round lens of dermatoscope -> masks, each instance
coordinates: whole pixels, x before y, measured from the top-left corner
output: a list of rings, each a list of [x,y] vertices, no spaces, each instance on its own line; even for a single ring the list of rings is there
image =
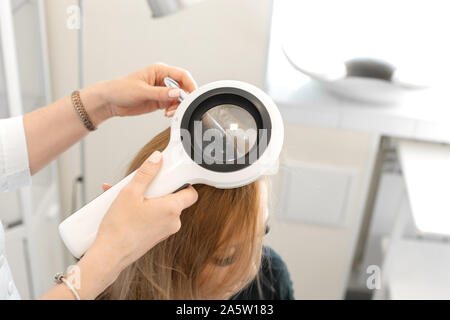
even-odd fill
[[[221,148],[211,148],[211,158],[228,161],[232,161],[244,157],[253,147],[257,142],[258,126],[253,116],[248,111],[241,107],[230,104],[224,104],[213,107],[201,116],[203,135],[206,141],[216,139],[218,136],[222,138],[220,142]]]
[[[268,111],[262,102],[250,92],[235,87],[220,87],[205,92],[193,100],[185,111],[180,125],[183,147],[194,162],[205,169],[217,172],[233,172],[241,170],[256,162],[265,151],[270,142],[272,126]]]

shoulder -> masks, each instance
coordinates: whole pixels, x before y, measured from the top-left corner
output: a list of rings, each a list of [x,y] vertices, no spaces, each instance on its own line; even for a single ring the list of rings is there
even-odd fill
[[[293,286],[289,271],[286,264],[278,253],[273,249],[269,247],[265,246],[263,249],[261,265],[261,281],[264,285],[269,283],[272,288],[275,295],[275,299],[279,299],[286,300],[293,299]]]
[[[236,295],[231,298],[234,300],[294,300],[293,287],[287,266],[278,253],[270,247],[264,246],[262,251],[261,266],[257,278],[252,281],[248,286]]]

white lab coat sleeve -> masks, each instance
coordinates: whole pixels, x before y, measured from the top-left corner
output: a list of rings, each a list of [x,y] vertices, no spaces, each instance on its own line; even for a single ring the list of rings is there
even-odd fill
[[[21,298],[19,293],[14,283],[11,271],[6,258],[5,245],[5,236],[3,228],[1,221],[0,222],[0,300],[17,300]]]
[[[14,118],[4,119],[0,119],[0,192],[11,191],[21,187],[27,186],[31,184],[31,176],[29,166],[27,147],[22,115]]]

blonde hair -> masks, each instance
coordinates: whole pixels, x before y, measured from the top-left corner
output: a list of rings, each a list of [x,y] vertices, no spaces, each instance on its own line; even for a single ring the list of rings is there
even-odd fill
[[[201,299],[224,298],[224,289],[238,284],[240,290],[254,279],[261,262],[263,220],[261,212],[260,184],[258,181],[242,187],[224,190],[205,185],[194,185],[199,195],[197,203],[183,211],[181,215],[181,230],[158,244],[120,274],[118,278],[99,298],[106,299]],[[135,171],[154,151],[166,149],[170,138],[170,130],[166,129],[145,145],[132,162],[128,172]],[[210,286],[205,282],[216,281],[215,273],[227,263],[226,277]],[[229,252],[233,252],[231,257],[224,256]]]

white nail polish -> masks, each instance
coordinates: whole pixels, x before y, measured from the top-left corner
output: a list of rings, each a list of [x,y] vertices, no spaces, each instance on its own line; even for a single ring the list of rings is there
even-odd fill
[[[181,92],[180,89],[175,89],[177,88],[169,90],[168,95],[169,97],[174,98],[180,97]]]
[[[159,163],[161,161],[162,155],[160,151],[156,151],[146,160],[153,163]]]

